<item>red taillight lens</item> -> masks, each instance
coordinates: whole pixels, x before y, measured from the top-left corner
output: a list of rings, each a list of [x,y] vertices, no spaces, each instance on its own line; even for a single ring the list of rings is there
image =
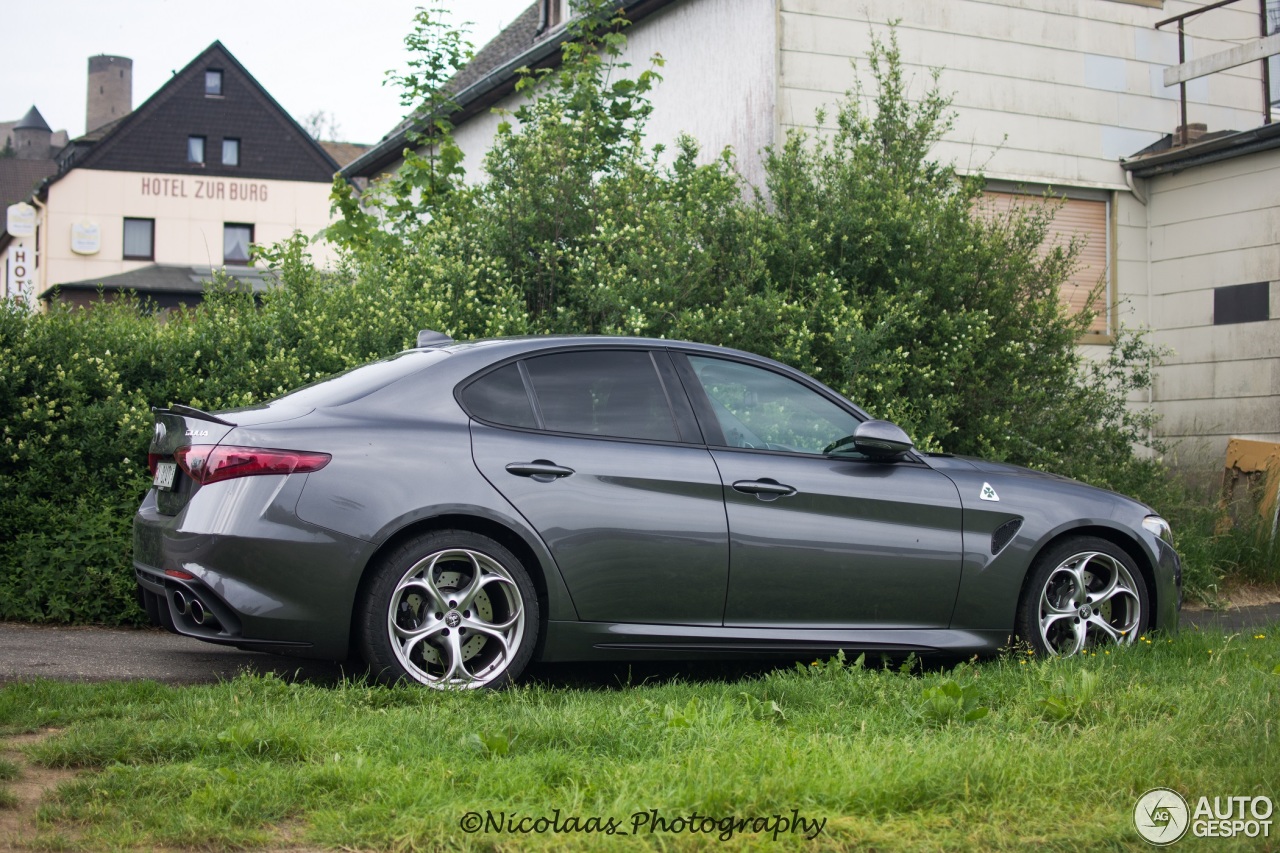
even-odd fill
[[[331,460],[331,454],[284,450],[228,446],[192,445],[176,450],[175,459],[184,472],[199,484],[205,485],[223,480],[247,476],[314,472],[321,469]]]
[[[159,461],[162,458],[160,454],[148,453],[148,468],[152,477],[154,478],[156,474]]]

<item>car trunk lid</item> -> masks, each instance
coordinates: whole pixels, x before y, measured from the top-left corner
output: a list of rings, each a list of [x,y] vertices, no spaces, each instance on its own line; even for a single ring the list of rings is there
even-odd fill
[[[294,419],[309,413],[310,408],[271,405],[213,413],[187,406],[177,405],[168,408],[154,408],[155,424],[148,460],[158,510],[167,515],[176,515],[189,501],[199,486],[179,465],[178,455],[185,448],[196,446],[218,446],[236,427],[257,425]]]

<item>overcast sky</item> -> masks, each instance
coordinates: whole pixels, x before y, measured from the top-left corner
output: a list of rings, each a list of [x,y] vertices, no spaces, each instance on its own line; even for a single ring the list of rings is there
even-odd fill
[[[214,4],[195,4],[176,0],[28,0],[4,3],[5,46],[0,51],[0,122],[20,119],[34,103],[54,131],[66,129],[74,136],[84,133],[88,57],[103,53],[133,59],[133,104],[135,108],[212,42],[219,39],[293,117],[300,121],[320,109],[334,116],[342,141],[374,143],[403,116],[395,88],[381,85],[389,69],[403,70],[407,55],[403,44],[418,5],[435,5],[424,0],[223,0]],[[473,21],[470,38],[478,49],[534,0],[443,0],[457,23]]]

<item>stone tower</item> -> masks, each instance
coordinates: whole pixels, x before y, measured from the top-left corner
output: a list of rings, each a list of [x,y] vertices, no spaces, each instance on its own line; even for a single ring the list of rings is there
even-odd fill
[[[17,159],[51,159],[52,131],[34,104],[26,115],[13,126],[13,142]]]
[[[132,108],[132,60],[126,57],[100,55],[90,57],[88,61],[88,82],[86,124],[85,132],[89,133],[128,114]]]

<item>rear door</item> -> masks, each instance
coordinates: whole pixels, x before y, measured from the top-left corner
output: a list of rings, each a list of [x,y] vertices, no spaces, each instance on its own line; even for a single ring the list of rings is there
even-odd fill
[[[544,538],[569,588],[580,618],[587,621],[721,625],[728,575],[727,529],[719,476],[708,450],[703,446],[691,410],[665,352],[609,348],[538,355],[491,370],[465,385],[458,397],[472,416],[473,459],[481,472]]]

